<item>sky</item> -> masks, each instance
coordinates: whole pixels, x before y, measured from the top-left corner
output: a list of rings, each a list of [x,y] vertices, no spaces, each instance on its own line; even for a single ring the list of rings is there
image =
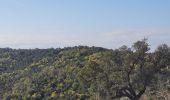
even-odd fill
[[[123,45],[131,46],[135,42],[144,38],[148,38],[148,41],[152,49],[154,49],[159,45],[163,43],[170,45],[170,0],[0,0],[0,48],[8,47],[13,48],[55,48],[62,47],[83,45],[92,46],[97,46],[107,48],[117,48]]]

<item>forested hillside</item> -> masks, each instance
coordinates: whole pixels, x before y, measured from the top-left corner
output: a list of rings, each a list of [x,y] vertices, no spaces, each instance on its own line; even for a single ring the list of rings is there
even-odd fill
[[[145,39],[144,40],[135,42],[131,47],[123,46],[119,48],[114,50],[97,47],[92,47],[82,46],[53,49],[20,49],[0,48],[0,99],[9,100],[104,100],[125,99],[136,100],[140,99],[145,100],[170,100],[170,48],[165,44],[161,45],[154,51],[150,53],[149,45]]]

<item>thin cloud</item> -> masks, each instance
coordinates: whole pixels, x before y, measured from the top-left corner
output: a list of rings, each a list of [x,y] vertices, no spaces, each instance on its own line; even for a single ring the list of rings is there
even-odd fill
[[[136,41],[140,40],[144,38],[148,38],[149,40],[150,45],[152,45],[152,48],[156,48],[157,45],[163,43],[169,43],[170,31],[169,29],[155,28],[157,29],[152,28],[148,29],[140,29],[134,28],[136,29],[115,29],[115,30],[111,32],[102,33],[94,33],[80,34],[72,35],[74,34],[59,33],[61,32],[54,34],[56,33],[50,34],[17,34],[19,33],[13,34],[0,34],[0,46],[3,47],[22,48],[43,48],[58,47],[73,46],[82,45],[95,46],[99,46],[107,48],[112,48],[114,49],[119,47],[123,45],[127,45],[129,46]],[[159,43],[155,41],[158,41],[159,38]]]

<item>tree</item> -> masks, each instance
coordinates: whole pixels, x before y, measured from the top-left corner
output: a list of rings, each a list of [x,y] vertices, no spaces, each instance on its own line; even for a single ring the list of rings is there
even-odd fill
[[[117,99],[123,97],[127,97],[132,100],[138,100],[145,92],[147,88],[148,87],[152,85],[154,79],[156,74],[158,74],[161,70],[162,69],[170,65],[170,50],[168,46],[164,45],[160,46],[154,53],[149,53],[150,48],[148,44],[144,38],[142,41],[138,41],[131,47],[133,48],[128,48],[124,46],[117,50],[113,51],[112,56],[108,55],[105,53],[99,53],[95,55],[92,56],[94,57],[89,57],[89,62],[88,62],[87,66],[83,68],[81,72],[79,74],[80,80],[88,86],[92,85],[92,84],[96,86],[96,91],[99,92],[100,96],[103,97],[107,97],[107,99]]]

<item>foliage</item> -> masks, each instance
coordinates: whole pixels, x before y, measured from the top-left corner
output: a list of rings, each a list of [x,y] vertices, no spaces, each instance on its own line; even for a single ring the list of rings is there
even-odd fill
[[[133,100],[137,100],[143,95],[151,98],[151,99],[155,98],[160,99],[160,93],[166,93],[161,95],[168,95],[170,92],[170,50],[168,46],[164,44],[158,47],[158,49],[153,52],[149,52],[149,47],[146,40],[135,42],[131,49],[123,45],[121,48],[114,50],[97,47],[91,47],[83,46],[71,47],[60,49],[19,49],[1,48],[0,51],[0,99],[9,100],[57,100],[55,99],[64,100],[85,100],[89,99],[93,100],[104,99],[118,99],[123,97],[127,97]]]

